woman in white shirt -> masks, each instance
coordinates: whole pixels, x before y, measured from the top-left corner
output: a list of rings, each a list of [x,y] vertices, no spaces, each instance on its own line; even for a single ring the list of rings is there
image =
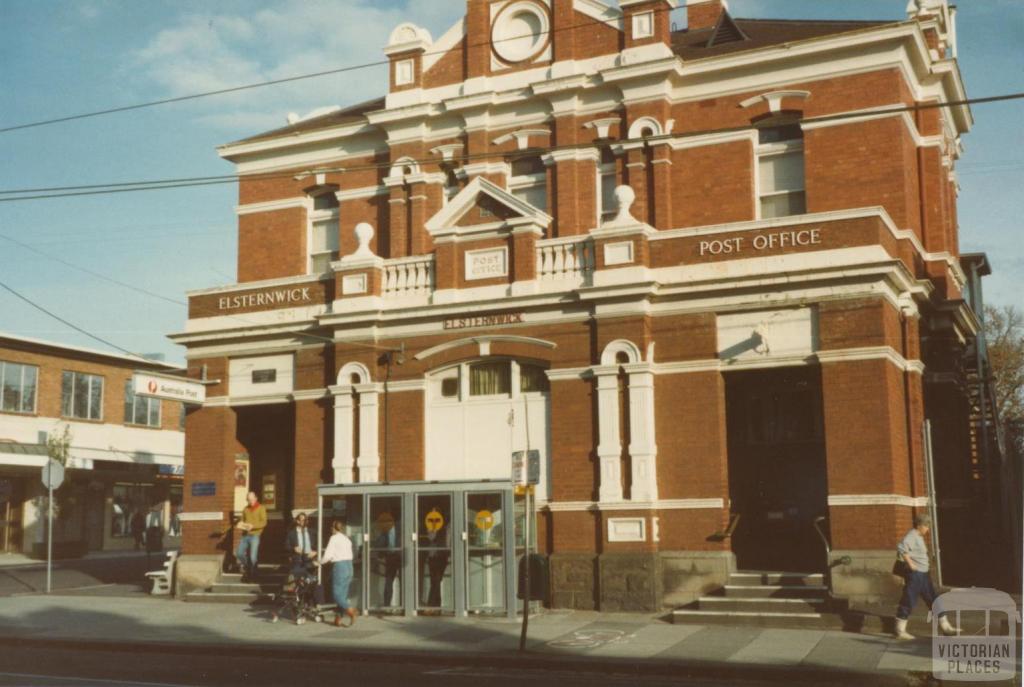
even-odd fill
[[[341,619],[343,614],[350,618],[349,628],[356,620],[356,610],[348,606],[349,589],[353,576],[353,549],[351,541],[344,532],[344,525],[340,520],[335,520],[332,527],[332,535],[325,550],[320,558],[320,564],[333,563],[332,576],[332,590],[334,599],[339,609],[334,619],[334,625],[341,627],[342,623]]]

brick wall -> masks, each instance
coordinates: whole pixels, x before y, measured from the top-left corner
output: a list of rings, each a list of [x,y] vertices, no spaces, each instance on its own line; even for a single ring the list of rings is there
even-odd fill
[[[102,417],[98,420],[72,418],[76,422],[123,425],[125,416],[125,384],[132,379],[134,370],[146,367],[144,363],[130,361],[116,362],[83,353],[68,351],[58,353],[30,343],[0,340],[0,361],[37,366],[38,370],[36,385],[36,407],[32,417],[62,418],[62,380],[64,371],[76,372],[100,376],[103,380]],[[159,429],[170,430],[180,430],[181,414],[181,404],[173,401],[161,401],[161,420]],[[3,416],[20,417],[24,414],[0,412]],[[135,426],[145,430],[150,427]]]

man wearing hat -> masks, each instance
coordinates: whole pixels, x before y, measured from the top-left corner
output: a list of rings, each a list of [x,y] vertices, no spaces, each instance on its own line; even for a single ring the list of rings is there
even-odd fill
[[[895,635],[898,639],[913,639],[913,636],[906,631],[908,619],[919,595],[930,609],[937,595],[930,576],[930,564],[926,538],[930,532],[931,520],[927,514],[916,514],[913,519],[913,528],[908,531],[897,547],[897,557],[904,565],[904,576],[905,584],[896,614]],[[958,629],[951,625],[946,617],[942,616],[939,620],[941,630],[948,635],[958,634]]]

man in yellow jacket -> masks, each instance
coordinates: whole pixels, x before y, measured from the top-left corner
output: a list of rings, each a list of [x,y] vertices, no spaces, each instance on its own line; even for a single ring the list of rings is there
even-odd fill
[[[251,491],[247,495],[247,507],[243,510],[237,527],[242,533],[236,552],[236,558],[241,569],[243,582],[256,582],[258,553],[260,536],[267,524],[267,515],[266,508],[259,501],[255,492]]]

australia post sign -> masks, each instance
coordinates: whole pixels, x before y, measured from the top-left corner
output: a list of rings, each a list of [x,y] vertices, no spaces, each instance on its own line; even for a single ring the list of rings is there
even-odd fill
[[[205,400],[205,387],[200,383],[187,379],[137,372],[133,376],[133,388],[136,395],[152,397],[161,399],[181,401],[187,403],[202,404]]]

